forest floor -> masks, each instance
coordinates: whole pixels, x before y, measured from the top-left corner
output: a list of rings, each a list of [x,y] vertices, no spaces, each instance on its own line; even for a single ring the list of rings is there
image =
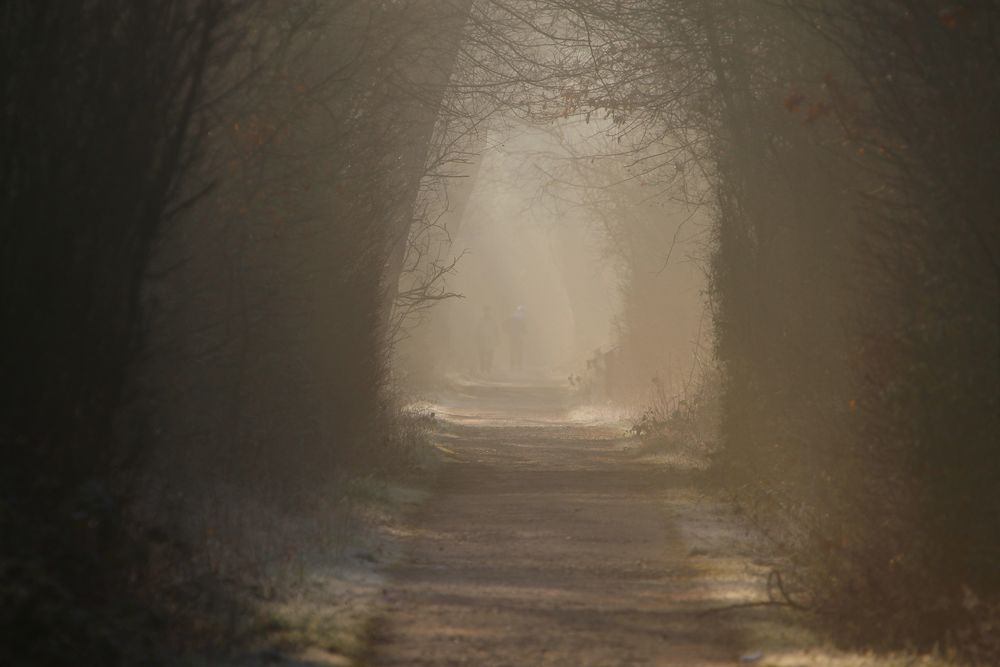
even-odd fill
[[[457,382],[421,408],[435,412],[435,441],[441,460],[432,489],[390,488],[370,529],[324,567],[306,569],[295,591],[261,611],[261,640],[251,654],[228,664],[249,667],[277,664],[299,667],[362,665],[366,667],[535,666],[598,667],[754,664],[760,666],[901,667],[940,665],[930,659],[849,654],[825,647],[808,628],[808,618],[783,608],[739,605],[767,600],[765,581],[776,561],[745,527],[711,481],[700,453],[682,450],[653,450],[626,434],[626,424],[619,417],[581,408],[569,388],[553,382]]]
[[[707,481],[702,462],[682,452],[650,452],[624,434],[623,423],[575,410],[569,389],[553,384],[461,383],[442,395],[433,409],[443,426],[437,442],[447,459],[438,484],[403,539],[402,556],[392,568],[364,664],[374,667],[402,667],[470,665],[479,667],[721,665],[928,665],[924,660],[853,655],[822,648],[800,619],[776,607],[737,608],[733,606],[764,599],[768,568],[750,536]]]

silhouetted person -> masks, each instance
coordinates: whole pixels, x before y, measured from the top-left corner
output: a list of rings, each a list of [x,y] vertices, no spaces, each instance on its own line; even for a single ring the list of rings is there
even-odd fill
[[[479,358],[479,369],[482,374],[489,375],[492,371],[494,353],[499,337],[499,328],[488,305],[483,308],[483,316],[478,324],[476,333]]]
[[[510,364],[512,369],[519,370],[523,367],[523,344],[525,332],[525,310],[523,305],[519,305],[511,316],[505,321],[505,329],[508,336],[510,355]]]

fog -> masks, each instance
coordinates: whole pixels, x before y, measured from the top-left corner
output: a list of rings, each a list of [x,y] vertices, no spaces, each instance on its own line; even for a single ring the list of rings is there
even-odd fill
[[[435,327],[435,338],[427,343],[439,361],[438,372],[480,374],[478,334],[485,309],[489,308],[498,328],[495,375],[498,379],[512,375],[508,319],[516,317],[525,321],[523,374],[557,374],[563,377],[576,370],[596,349],[606,350],[614,344],[613,324],[619,301],[617,268],[604,251],[601,239],[584,209],[566,212],[552,205],[544,185],[546,163],[552,159],[538,156],[556,149],[548,135],[523,127],[495,133],[489,138],[466,206],[450,240],[450,251],[461,258],[448,282],[451,289],[462,296],[432,315],[429,326]]]
[[[509,121],[489,133],[474,164],[461,167],[443,191],[435,193],[442,220],[435,236],[436,254],[456,263],[447,278],[448,291],[454,295],[414,326],[398,349],[398,367],[420,382],[433,383],[454,374],[498,381],[539,377],[560,378],[593,376],[606,354],[618,357],[614,383],[592,395],[594,402],[626,404],[649,391],[653,377],[668,384],[673,396],[681,396],[702,368],[700,359],[711,346],[711,324],[704,316],[706,221],[699,211],[671,200],[668,192],[637,186],[623,159],[600,154],[600,140],[608,130],[589,123],[563,122],[541,128]],[[623,218],[621,234],[643,234],[626,248],[617,245],[606,222],[610,207]],[[495,340],[486,341],[492,362],[483,367],[483,328],[496,328]],[[523,344],[511,340],[512,319],[524,328]],[[593,186],[586,170],[599,170],[608,182]],[[523,345],[523,360],[519,365],[514,349]],[[457,204],[453,200],[455,190],[463,191]]]
[[[1000,664],[1000,107],[1000,2],[924,0],[4,0],[0,31],[0,665],[368,665],[610,665],[729,664],[963,667]]]

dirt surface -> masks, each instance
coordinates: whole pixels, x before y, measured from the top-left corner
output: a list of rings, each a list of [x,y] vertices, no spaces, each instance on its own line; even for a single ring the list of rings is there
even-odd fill
[[[653,461],[623,435],[622,424],[597,421],[572,409],[569,391],[556,385],[466,384],[435,409],[447,426],[440,442],[449,459],[433,500],[423,508],[404,547],[408,555],[394,568],[368,662],[372,667],[436,665],[519,666],[730,665],[759,660],[743,631],[747,618],[701,612],[759,596],[759,573],[732,546],[733,530],[720,504],[701,492],[700,472],[680,462]]]

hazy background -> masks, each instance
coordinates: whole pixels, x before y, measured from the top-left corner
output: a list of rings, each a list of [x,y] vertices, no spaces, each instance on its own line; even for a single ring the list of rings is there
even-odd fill
[[[479,163],[455,180],[472,180],[468,199],[444,216],[449,235],[435,238],[448,255],[459,260],[447,278],[448,290],[459,295],[436,306],[399,346],[400,368],[419,384],[456,374],[499,380],[530,376],[567,377],[588,374],[588,362],[609,352],[620,356],[615,392],[621,404],[637,399],[655,375],[670,383],[672,391],[683,393],[684,380],[699,371],[697,355],[711,347],[710,320],[705,318],[705,214],[673,202],[661,189],[644,187],[620,165],[628,161],[607,158],[593,142],[607,131],[592,124],[561,122],[555,130],[510,122],[489,133]],[[477,333],[486,306],[501,329],[493,373],[485,377],[479,370]],[[526,324],[524,371],[512,374],[504,322],[522,305]],[[624,248],[609,233],[609,219],[629,228],[620,232],[629,241]],[[604,180],[597,194],[588,180],[595,169]],[[469,183],[457,182],[451,188],[469,187]],[[602,393],[599,402],[613,399]],[[450,206],[447,192],[440,196]]]

